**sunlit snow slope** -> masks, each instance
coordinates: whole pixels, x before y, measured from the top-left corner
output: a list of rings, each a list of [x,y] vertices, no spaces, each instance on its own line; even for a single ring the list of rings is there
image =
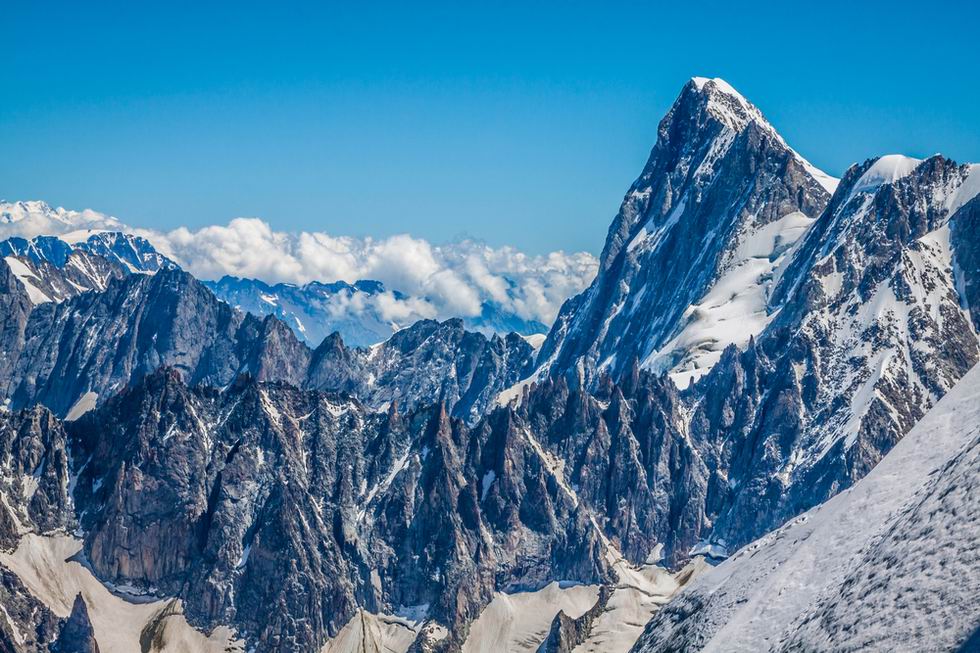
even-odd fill
[[[980,555],[976,546],[980,531],[980,367],[973,368],[866,477],[850,489],[747,546],[723,564],[698,579],[650,622],[634,650],[640,653],[667,651],[958,651],[980,626],[980,574]]]

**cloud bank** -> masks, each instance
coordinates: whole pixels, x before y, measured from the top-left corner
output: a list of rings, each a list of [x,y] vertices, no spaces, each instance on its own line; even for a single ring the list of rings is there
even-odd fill
[[[201,279],[216,279],[226,275],[255,278],[271,283],[288,282],[377,280],[407,296],[400,299],[390,292],[377,296],[371,308],[385,319],[404,325],[421,317],[477,317],[487,301],[499,310],[520,318],[551,324],[564,300],[588,286],[597,271],[597,260],[590,254],[557,252],[532,256],[512,247],[494,247],[468,240],[439,246],[405,234],[378,239],[337,236],[321,232],[283,232],[273,230],[267,222],[257,218],[236,218],[224,225],[213,225],[194,230],[182,227],[167,232],[127,225],[115,218],[93,211],[70,211],[52,208],[42,202],[0,203],[0,239],[15,236],[58,235],[70,241],[85,239],[87,230],[119,230],[144,236],[161,252]],[[343,308],[354,314],[366,308],[361,301],[351,301]]]

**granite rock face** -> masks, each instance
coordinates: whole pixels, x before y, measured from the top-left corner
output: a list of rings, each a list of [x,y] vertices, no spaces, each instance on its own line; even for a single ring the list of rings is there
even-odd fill
[[[849,489],[749,544],[720,565],[694,580],[650,621],[632,651],[642,653],[718,650],[749,653],[756,651],[975,651],[980,611],[975,598],[980,589],[975,542],[980,533],[980,367],[975,367],[895,446],[871,472]]]
[[[661,124],[658,142],[609,231],[598,276],[591,289],[567,302],[539,354],[522,337],[473,334],[462,320],[420,321],[370,348],[351,347],[335,332],[311,348],[274,314],[260,317],[237,310],[187,273],[165,264],[143,275],[120,263],[89,291],[60,294],[52,280],[86,256],[136,265],[120,241],[66,252],[44,239],[10,244],[0,269],[0,548],[11,550],[25,532],[78,532],[85,559],[99,579],[143,594],[180,599],[189,622],[203,630],[230,624],[254,651],[316,651],[360,615],[387,616],[411,630],[416,651],[459,651],[473,622],[497,592],[537,589],[559,579],[616,588],[630,568],[659,563],[675,569],[697,554],[719,559],[848,488],[867,475],[980,359],[980,202],[977,169],[936,156],[924,161],[888,156],[853,166],[837,185],[791,150],[756,109],[723,81],[694,79]],[[699,644],[694,616],[710,608],[711,597],[689,593],[656,618],[687,647]],[[587,639],[603,601],[581,618],[557,617],[543,650],[570,650]],[[40,610],[32,623],[30,598],[12,577],[1,588],[19,607],[12,623],[38,627],[38,646],[53,641],[55,620]],[[800,632],[802,648],[851,627],[842,605],[830,601]],[[65,626],[85,646],[84,603]],[[923,514],[911,510],[907,521],[921,525]]]
[[[16,548],[22,535],[29,532],[40,533],[72,529],[77,524],[71,495],[71,462],[68,437],[61,424],[49,411],[39,406],[18,413],[0,412],[0,551],[9,552]],[[21,653],[45,653],[58,634],[59,619],[52,611],[33,595],[13,572],[0,561],[0,646],[0,650]]]
[[[71,496],[71,458],[68,437],[59,421],[45,408],[37,406],[17,413],[0,412],[0,494],[4,498],[0,505],[0,549],[9,550],[14,549],[21,533],[32,531],[41,533],[72,528],[75,523],[74,505]]]
[[[737,546],[756,538],[796,514],[827,499],[865,475],[980,358],[978,336],[958,294],[954,260],[950,253],[950,222],[960,219],[949,212],[970,170],[938,156],[920,163],[907,175],[889,184],[867,185],[876,160],[849,170],[827,211],[810,232],[773,293],[778,315],[747,351],[727,357],[704,380],[701,400],[690,421],[691,436],[706,442],[705,458],[719,461],[708,483],[716,509],[710,512],[714,540]],[[966,239],[975,247],[976,232]],[[970,250],[962,240],[956,250]]]
[[[608,586],[604,586],[600,591],[599,597],[595,605],[579,617],[573,619],[560,610],[553,621],[547,637],[538,647],[537,653],[571,653],[579,645],[586,641],[595,621],[606,608],[613,590]]]
[[[961,207],[950,220],[951,231],[950,235],[954,264],[954,275],[962,306],[968,310],[975,329],[980,322],[980,248],[976,235],[980,229],[980,200],[974,198]]]
[[[670,532],[697,551],[729,552],[855,483],[980,359],[976,322],[978,258],[977,213],[978,166],[961,166],[939,155],[923,161],[892,155],[853,166],[837,186],[794,153],[752,105],[721,81],[695,79],[686,86],[661,125],[658,142],[642,175],[634,184],[610,229],[594,286],[567,302],[540,352],[534,379],[563,377],[598,397],[604,384],[622,385],[634,364],[670,379],[683,389],[676,419],[656,428],[685,434],[696,465],[673,469],[667,485],[688,498],[689,528]],[[649,542],[663,543],[669,560],[679,562],[686,553],[646,523]],[[633,561],[641,558],[641,549],[623,545]],[[664,504],[640,513],[660,514]]]
[[[443,645],[454,651],[464,639],[467,627],[496,590],[540,585],[556,576],[599,582],[610,577],[599,535],[587,512],[553,479],[543,454],[507,411],[500,411],[472,430],[438,406],[407,413],[371,413],[354,399],[241,378],[224,391],[188,388],[175,370],[163,370],[70,425],[76,461],[84,461],[75,484],[87,559],[101,579],[183,599],[187,617],[202,628],[231,623],[261,650],[314,650],[339,631],[361,606],[373,612],[423,611],[426,619],[449,629]]]
[[[71,612],[68,618],[62,622],[58,638],[50,647],[51,653],[100,653],[100,649],[95,637],[94,631],[89,617],[87,605],[81,594],[78,594],[74,600]]]
[[[57,638],[59,627],[59,621],[49,608],[32,595],[16,575],[0,563],[0,605],[4,609],[0,620],[0,651],[7,653],[47,653],[49,645]]]

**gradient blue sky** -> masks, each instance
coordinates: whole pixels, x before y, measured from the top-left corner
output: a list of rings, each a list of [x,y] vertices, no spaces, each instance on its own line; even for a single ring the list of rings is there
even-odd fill
[[[0,11],[4,40],[0,69],[0,198],[41,199],[71,208],[96,208],[136,225],[161,228],[222,223],[236,216],[259,216],[281,230],[323,230],[337,235],[380,236],[408,232],[439,243],[467,236],[538,253],[560,248],[598,252],[611,217],[654,143],[657,123],[689,76],[722,76],[760,107],[794,147],[823,169],[838,175],[852,162],[890,151],[922,156],[940,151],[960,161],[980,161],[980,11],[974,2],[918,3],[523,3],[329,3],[318,6],[287,3],[275,8],[248,3],[101,3],[3,2]]]

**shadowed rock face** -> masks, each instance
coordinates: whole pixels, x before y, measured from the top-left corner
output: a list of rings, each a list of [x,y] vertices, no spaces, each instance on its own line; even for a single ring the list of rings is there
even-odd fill
[[[960,189],[969,169],[935,156],[895,183],[864,191],[853,190],[872,161],[849,171],[827,211],[807,237],[797,257],[782,278],[774,296],[781,312],[747,352],[725,357],[700,386],[701,401],[691,420],[690,433],[708,444],[702,455],[718,467],[708,485],[715,506],[714,537],[736,545],[748,542],[803,510],[827,499],[865,475],[918,420],[980,359],[977,334],[961,304],[950,254],[950,227],[964,215],[950,216],[947,200]],[[956,244],[955,249],[968,250],[970,245]]]
[[[643,559],[643,547],[662,542],[669,561],[680,562],[697,540],[709,540],[729,552],[837,493],[865,475],[897,441],[980,359],[977,333],[970,315],[977,277],[977,200],[970,201],[968,179],[974,169],[938,156],[910,166],[908,174],[888,182],[870,183],[877,160],[850,169],[824,212],[801,240],[770,286],[768,325],[741,350],[729,346],[706,376],[681,395],[674,415],[652,426],[624,420],[635,441],[636,458],[646,461],[647,446],[670,433],[685,433],[686,464],[667,466],[658,500],[643,508],[637,496],[610,495],[636,510],[638,538],[617,529],[625,551],[634,561]],[[570,359],[554,357],[550,375],[582,382],[597,399],[610,381],[590,373],[590,354],[570,349],[566,338],[561,351],[578,352]],[[608,368],[622,386],[628,374],[629,337],[617,335],[616,365]],[[599,281],[590,292],[568,303],[577,324],[587,324],[591,303],[603,287]],[[683,267],[662,257],[645,261],[658,278],[671,278],[667,267]],[[607,241],[607,250],[632,261],[625,236]],[[631,234],[624,219],[621,214],[611,233]],[[642,518],[660,520],[672,516],[668,529]],[[647,328],[649,319],[630,318],[629,324]],[[615,325],[618,311],[601,318],[604,324]],[[559,322],[549,339],[564,338]],[[668,509],[667,495],[684,510]],[[635,282],[621,284],[633,294]],[[531,406],[542,389],[531,392]],[[665,283],[665,293],[680,286]],[[644,291],[642,302],[655,301]],[[601,341],[589,336],[590,347]],[[616,530],[616,517],[607,526]]]
[[[59,529],[70,529],[75,523],[74,507],[70,494],[70,458],[68,437],[61,424],[48,410],[39,406],[16,414],[0,412],[0,460],[4,461],[0,473],[0,491],[7,501],[0,503],[0,548],[7,550],[15,548],[20,534],[25,531],[46,532]]]
[[[75,525],[74,507],[70,494],[70,461],[68,437],[58,420],[42,406],[18,413],[0,412],[0,551],[13,551],[23,533],[72,529]],[[14,573],[0,562],[0,605],[5,613],[0,616],[0,650],[21,653],[46,652],[58,633],[58,617],[34,596]]]
[[[5,618],[0,618],[0,651],[15,653],[47,653],[49,644],[57,637],[59,620],[44,604],[33,596],[16,575],[0,563],[0,604],[3,608]]]
[[[877,467],[851,488],[750,544],[725,562],[697,579],[652,619],[633,650],[637,653],[713,650],[738,651],[814,651],[971,650],[980,613],[975,597],[980,587],[975,543],[980,530],[980,367],[975,367],[888,453]]]
[[[32,305],[25,289],[4,259],[0,259],[0,379],[7,382],[10,377],[18,355],[24,345],[24,335]]]
[[[953,251],[955,277],[962,304],[969,312],[974,326],[980,325],[980,238],[976,237],[980,230],[980,199],[975,198],[960,208],[950,221],[951,229],[951,244]]]
[[[561,610],[555,617],[547,637],[537,649],[537,653],[571,653],[577,646],[586,641],[595,621],[605,609],[612,593],[612,589],[605,585],[600,591],[599,598],[594,606],[577,618],[571,618]]]
[[[87,607],[82,595],[78,594],[74,601],[70,615],[62,624],[58,638],[51,646],[51,653],[99,653],[100,649],[95,639],[94,631],[90,620]]]

